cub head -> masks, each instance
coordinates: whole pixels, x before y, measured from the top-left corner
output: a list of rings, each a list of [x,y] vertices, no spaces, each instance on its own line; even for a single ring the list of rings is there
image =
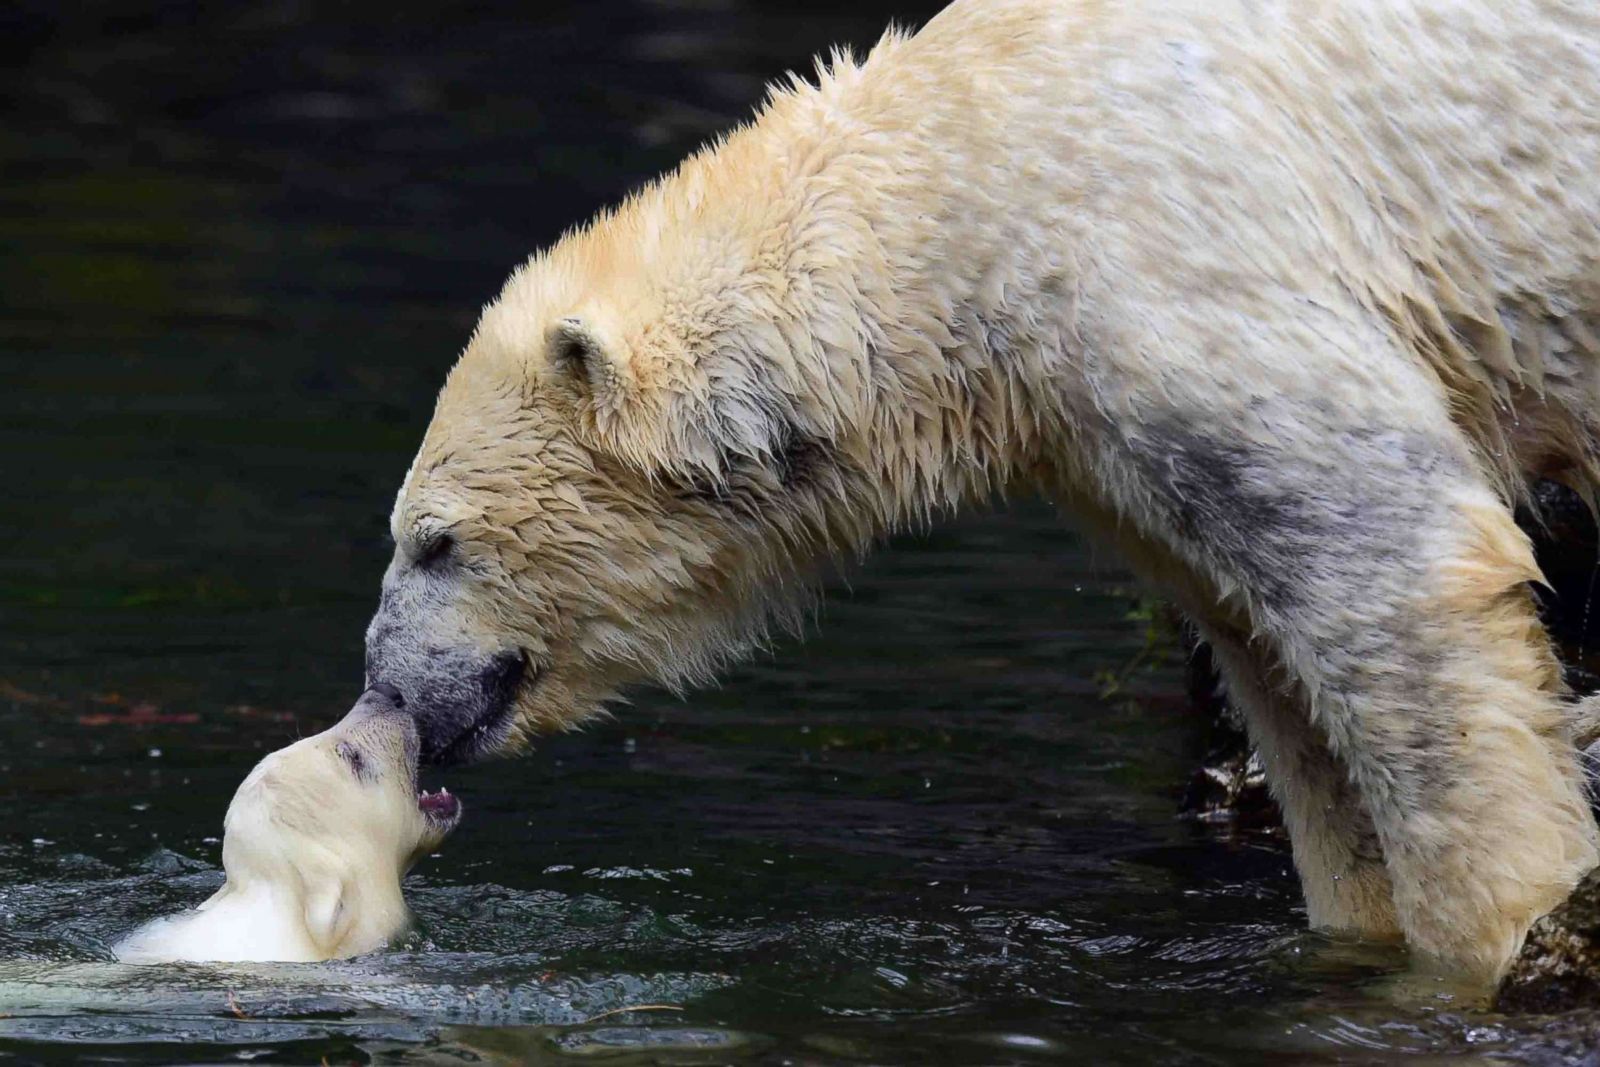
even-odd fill
[[[308,936],[325,959],[377,948],[402,929],[407,918],[399,880],[418,858],[438,847],[460,820],[461,806],[451,795],[417,793],[418,740],[416,727],[393,688],[375,685],[335,727],[266,756],[237,789],[226,816],[223,858],[230,893],[246,894],[263,889],[294,900]]]
[[[819,332],[810,301],[844,308],[861,294],[827,292],[825,267],[800,243],[775,254],[770,204],[748,196],[717,198],[714,176],[693,160],[670,189],[657,188],[518,270],[486,311],[449,379],[391,514],[395,550],[367,636],[367,679],[397,685],[420,724],[424,760],[451,763],[512,750],[530,735],[568,727],[586,718],[630,681],[651,680],[672,687],[704,678],[721,663],[761,639],[774,615],[791,619],[807,583],[796,576],[821,553],[859,547],[880,521],[875,501],[840,507],[863,483],[859,408],[868,344],[858,318],[843,314]]]

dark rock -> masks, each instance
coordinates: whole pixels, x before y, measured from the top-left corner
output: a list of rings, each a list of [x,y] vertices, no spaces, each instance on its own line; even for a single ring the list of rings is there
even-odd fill
[[[1533,925],[1521,953],[1499,990],[1496,1005],[1500,1010],[1550,1013],[1600,1005],[1600,871],[1590,873],[1562,906]]]
[[[1199,750],[1205,755],[1184,788],[1180,802],[1180,812],[1188,818],[1237,830],[1281,830],[1281,814],[1268,789],[1264,768],[1250,743],[1242,723],[1226,702],[1209,648],[1186,627],[1183,631],[1187,652],[1186,687],[1190,701],[1207,724]]]

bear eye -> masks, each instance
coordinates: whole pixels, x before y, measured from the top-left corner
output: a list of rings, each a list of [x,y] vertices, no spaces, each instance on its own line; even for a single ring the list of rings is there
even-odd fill
[[[454,536],[442,531],[427,536],[418,544],[414,553],[414,565],[424,569],[435,566],[448,556],[455,544]]]

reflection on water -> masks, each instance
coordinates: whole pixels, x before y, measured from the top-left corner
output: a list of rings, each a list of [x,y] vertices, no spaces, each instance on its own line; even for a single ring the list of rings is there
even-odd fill
[[[480,306],[517,259],[748,110],[765,79],[837,39],[865,43],[890,16],[918,21],[928,6],[865,3],[780,8],[721,0],[465,7],[449,18],[386,7],[49,5],[25,0],[0,13],[0,455],[7,456],[0,536],[0,1059],[196,1059],[728,1062],[1198,1062],[1406,1058],[1419,1050],[1553,1062],[1594,1052],[1582,1020],[1504,1019],[1438,1006],[1401,1012],[1366,991],[1397,959],[1307,936],[1285,846],[1271,835],[1220,835],[1173,818],[1196,733],[1173,661],[1142,656],[1150,623],[1119,571],[1099,567],[1041,503],[903,539],[831,591],[814,633],[681,703],[653,693],[582,735],[551,740],[529,759],[449,775],[470,808],[464,828],[409,880],[420,929],[396,950],[329,966],[131,968],[111,963],[106,945],[139,922],[200,901],[217,886],[220,819],[231,790],[261,753],[333,722],[359,685],[362,630],[387,553],[383,517],[444,373]]]

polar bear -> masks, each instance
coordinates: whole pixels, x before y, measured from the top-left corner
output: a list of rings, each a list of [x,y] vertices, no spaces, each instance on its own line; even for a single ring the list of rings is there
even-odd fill
[[[697,683],[794,613],[815,562],[999,491],[1044,493],[1113,542],[1141,573],[1170,592],[1211,643],[1283,808],[1313,925],[1361,937],[1405,937],[1418,964],[1484,983],[1501,973],[1529,926],[1598,861],[1555,662],[1529,596],[1539,570],[1512,514],[1535,475],[1594,491],[1600,451],[1600,6],[1544,0],[1128,0],[958,0],[913,37],[891,31],[861,63],[845,57],[775,90],[756,118],[514,271],[453,367],[391,515],[396,548],[367,637],[368,676],[400,687],[420,721],[426,759],[448,762],[515,750],[536,735],[577,725],[630,682]]]
[[[410,926],[410,914],[401,892],[400,879],[418,858],[438,847],[461,819],[462,806],[449,792],[417,793],[418,731],[394,688],[380,684],[367,691],[340,724],[264,757],[239,787],[226,815],[223,860],[227,878],[222,888],[191,912],[146,924],[113,948],[118,959],[128,963],[256,961],[315,962],[358,955],[382,947]]]

